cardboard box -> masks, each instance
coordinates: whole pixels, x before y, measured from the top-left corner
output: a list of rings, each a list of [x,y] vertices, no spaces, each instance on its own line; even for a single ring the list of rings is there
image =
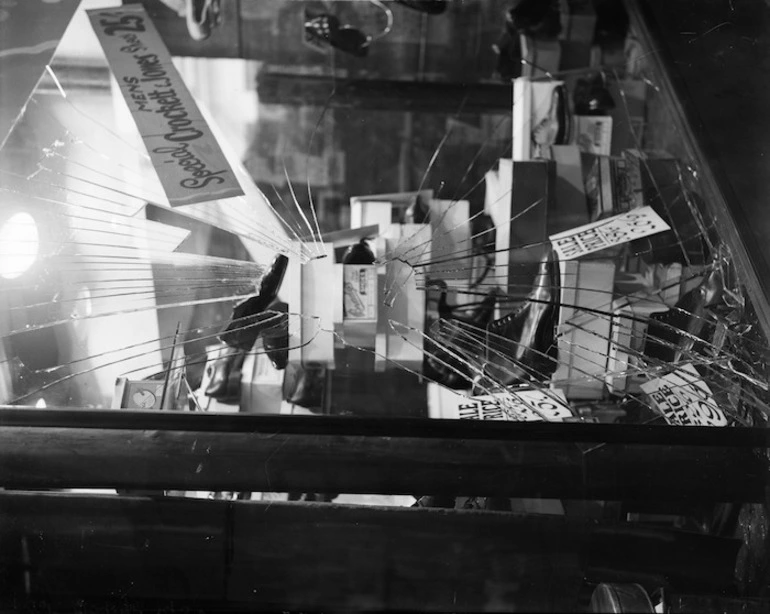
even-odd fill
[[[608,260],[573,260],[560,262],[561,292],[561,304],[558,329],[558,366],[552,378],[553,385],[564,390],[568,399],[601,399],[604,392],[611,325],[615,263]]]
[[[554,90],[563,85],[564,81],[533,81],[527,77],[521,77],[513,80],[512,138],[512,159],[516,161],[525,161],[536,158],[548,158],[550,150],[541,150],[540,145],[533,143],[532,132],[550,113],[554,98]]]
[[[606,156],[611,154],[613,120],[611,116],[576,116],[573,117],[571,142],[577,145],[582,152]]]
[[[652,296],[648,298],[626,297],[613,301],[611,333],[606,375],[606,383],[610,392],[621,394],[642,392],[640,386],[648,380],[644,364],[640,359],[644,346],[649,315],[667,310],[669,306]]]
[[[551,147],[551,157],[556,165],[556,178],[554,210],[548,221],[549,229],[549,234],[559,233],[589,222],[588,206],[582,168],[581,152],[576,145],[557,145]]]

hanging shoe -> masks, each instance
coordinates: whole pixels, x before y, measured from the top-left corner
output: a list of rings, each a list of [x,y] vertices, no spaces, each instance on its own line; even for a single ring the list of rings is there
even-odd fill
[[[444,13],[447,10],[448,4],[447,0],[393,0],[398,4],[417,11],[431,15],[436,15]]]
[[[366,57],[371,39],[361,31],[351,26],[341,26],[339,20],[333,15],[325,13],[308,19],[304,25],[306,35],[313,41],[327,44],[342,51],[361,58]]]
[[[486,374],[495,384],[507,386],[526,381],[545,381],[553,374],[557,365],[555,329],[558,323],[560,286],[558,261],[552,249],[541,261],[533,290],[518,310],[487,325],[487,359],[485,367]]]
[[[221,13],[220,0],[186,0],[185,18],[188,31],[191,38],[196,41],[202,41],[209,38],[213,29],[221,23]]]
[[[251,297],[241,302],[234,307],[230,322],[219,336],[220,340],[229,346],[237,349],[250,350],[264,329],[274,327],[277,323],[274,314],[264,313],[275,300],[284,278],[288,263],[288,259],[285,255],[279,254],[275,258],[268,270],[262,278],[257,296]]]

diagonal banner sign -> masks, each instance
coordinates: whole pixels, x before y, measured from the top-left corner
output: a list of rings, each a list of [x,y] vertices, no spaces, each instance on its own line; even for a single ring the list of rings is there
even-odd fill
[[[5,142],[19,118],[42,75],[51,60],[58,45],[79,5],[80,0],[60,0],[56,2],[46,2],[42,0],[25,0],[17,2],[0,2],[0,149]]]
[[[190,93],[173,64],[169,53],[150,17],[141,5],[130,5],[112,9],[87,10],[89,18],[138,128],[171,206],[178,206],[244,195],[234,173]]]

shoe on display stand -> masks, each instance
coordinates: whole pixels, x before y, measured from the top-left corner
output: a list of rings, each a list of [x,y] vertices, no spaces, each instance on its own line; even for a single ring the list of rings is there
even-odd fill
[[[250,350],[263,330],[279,325],[275,314],[268,312],[269,307],[276,299],[284,278],[288,264],[288,257],[279,253],[273,261],[268,270],[262,278],[257,296],[251,297],[239,303],[235,306],[229,323],[219,337],[221,341],[234,348],[246,350]]]
[[[555,331],[558,320],[559,308],[558,299],[560,292],[559,265],[554,251],[550,251],[541,261],[533,289],[527,300],[514,312],[487,325],[487,356],[485,368],[488,377],[499,385],[507,386],[524,381],[546,381],[556,369],[556,341]]]

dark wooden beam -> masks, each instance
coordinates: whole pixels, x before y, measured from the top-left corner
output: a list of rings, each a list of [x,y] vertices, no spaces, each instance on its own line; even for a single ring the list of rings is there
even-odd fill
[[[689,576],[707,582],[715,592],[731,581],[738,541],[666,531],[609,525],[558,516],[407,508],[356,507],[330,504],[208,501],[204,500],[0,492],[0,604],[5,612],[23,610],[29,602],[48,606],[35,611],[111,611],[119,604],[123,611],[168,611],[170,603],[187,611],[329,611],[574,611],[587,566],[598,581],[614,577],[601,571],[610,567],[610,574],[624,572],[630,577],[668,575],[660,581],[685,584]],[[95,607],[101,602],[113,606],[108,610]]]
[[[326,106],[338,108],[457,114],[461,112],[470,113],[510,113],[512,106],[512,86],[507,84],[428,82],[387,80],[330,78],[323,76],[291,74],[281,73],[263,69],[257,77],[257,89],[260,102],[277,104]]]
[[[767,447],[770,436],[764,429],[458,421],[442,420],[216,415],[169,412],[6,409],[0,409],[0,485],[9,488],[97,488],[376,493],[541,497],[571,499],[686,501],[762,501],[765,495],[765,466],[754,448]]]

